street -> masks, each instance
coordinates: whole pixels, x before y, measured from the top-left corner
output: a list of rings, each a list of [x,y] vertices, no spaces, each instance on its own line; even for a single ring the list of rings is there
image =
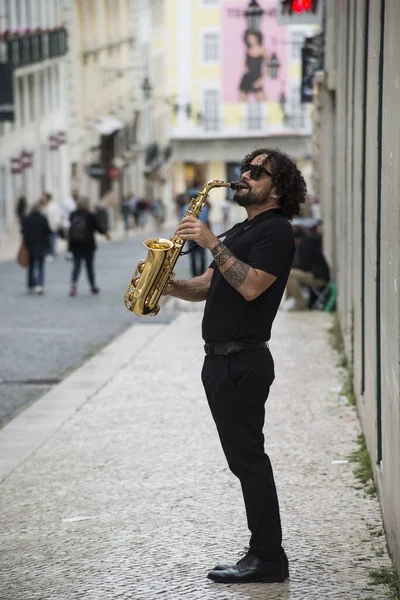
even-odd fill
[[[290,562],[290,579],[281,584],[216,584],[207,579],[207,571],[219,562],[236,562],[249,539],[240,485],[227,466],[199,377],[204,355],[200,333],[202,306],[200,302],[167,325],[136,324],[0,431],[1,524],[0,600],[157,600],[387,600],[392,597],[384,585],[371,585],[370,573],[390,568],[377,496],[366,493],[353,473],[354,465],[348,461],[360,428],[354,407],[339,403],[340,378],[333,349],[328,346],[327,331],[333,317],[324,312],[278,313],[271,342],[277,375],[266,406],[265,445],[272,462],[280,500],[285,548]]]
[[[85,271],[82,267],[76,298],[69,297],[70,278],[72,263],[65,260],[65,252],[60,253],[54,262],[46,265],[46,283],[44,296],[29,296],[26,291],[26,271],[14,262],[0,263],[0,276],[3,283],[0,290],[1,316],[0,323],[0,342],[2,350],[0,361],[0,426],[2,426],[32,403],[66,375],[71,372],[136,321],[149,324],[161,323],[174,318],[173,314],[161,311],[156,317],[140,318],[125,308],[123,298],[126,288],[139,260],[146,257],[147,252],[143,245],[144,238],[154,235],[172,236],[173,230],[161,232],[138,230],[127,239],[100,243],[96,255],[97,282],[101,292],[96,298],[90,295]],[[188,277],[189,257],[181,257],[176,266],[177,277]]]

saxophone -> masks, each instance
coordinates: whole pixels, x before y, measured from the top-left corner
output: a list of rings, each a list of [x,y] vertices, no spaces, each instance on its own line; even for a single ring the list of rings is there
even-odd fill
[[[124,296],[125,305],[127,309],[139,316],[156,316],[160,309],[158,302],[166,286],[174,277],[173,269],[179,257],[184,245],[184,241],[176,233],[169,239],[155,237],[144,240],[144,245],[148,251],[147,260],[140,260]],[[191,201],[183,217],[192,216],[199,218],[209,192],[213,187],[226,187],[237,190],[241,188],[240,183],[229,183],[218,180],[209,180]]]

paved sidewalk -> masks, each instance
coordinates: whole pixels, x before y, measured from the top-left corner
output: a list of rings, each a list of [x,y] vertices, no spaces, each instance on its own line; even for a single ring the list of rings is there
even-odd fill
[[[1,527],[0,600],[155,600],[159,598],[194,600],[326,600],[383,600],[389,597],[381,586],[369,587],[368,569],[389,565],[383,536],[371,539],[370,529],[382,527],[377,499],[355,489],[353,465],[343,462],[354,448],[359,426],[353,407],[339,405],[337,359],[326,340],[332,316],[322,313],[280,313],[274,326],[272,348],[276,366],[276,380],[266,407],[266,446],[273,463],[281,505],[285,547],[290,561],[291,579],[283,584],[219,585],[206,580],[206,572],[218,561],[237,560],[236,552],[249,541],[239,484],[227,469],[200,382],[200,371],[203,357],[200,333],[201,304],[183,313],[170,325],[151,324],[147,321],[133,327],[0,431],[0,492]],[[177,310],[168,303],[163,310]]]

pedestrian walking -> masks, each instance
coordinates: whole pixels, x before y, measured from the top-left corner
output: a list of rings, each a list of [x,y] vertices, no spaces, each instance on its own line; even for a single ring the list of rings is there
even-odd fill
[[[94,259],[96,247],[96,243],[94,234],[96,231],[104,235],[110,240],[110,234],[99,223],[94,214],[89,211],[89,200],[85,198],[78,199],[76,210],[71,213],[70,217],[69,240],[69,250],[72,254],[73,258],[73,265],[71,283],[70,296],[76,296],[77,292],[77,284],[80,273],[82,261],[85,262],[87,275],[92,295],[97,295],[100,291],[96,284],[94,264]]]
[[[153,216],[156,223],[157,227],[161,227],[164,224],[165,220],[165,205],[162,199],[158,197],[158,199],[152,202],[151,205],[151,212]]]
[[[129,233],[130,225],[130,215],[129,198],[125,198],[121,204],[120,209],[123,221],[125,235]]]
[[[57,243],[59,232],[62,222],[62,217],[61,208],[57,202],[55,201],[50,193],[44,192],[41,197],[42,211],[48,222],[51,231],[50,238],[50,242],[48,258],[53,259],[56,257]]]
[[[139,210],[139,199],[134,193],[128,201],[129,213],[133,218],[133,220],[135,227],[139,227],[139,219],[140,215]]]
[[[277,150],[259,149],[246,156],[241,165],[241,189],[234,194],[234,201],[246,209],[248,217],[245,221],[234,226],[221,242],[198,218],[184,217],[176,232],[182,239],[195,241],[202,247],[210,250],[215,259],[203,276],[185,281],[171,281],[164,294],[192,301],[206,300],[202,326],[206,354],[202,372],[202,379],[208,401],[230,470],[240,479],[251,537],[247,554],[234,565],[217,565],[207,576],[214,581],[224,583],[247,582],[282,582],[289,574],[288,559],[282,547],[282,535],[279,505],[270,460],[264,450],[263,426],[265,414],[264,407],[274,376],[274,362],[268,346],[272,325],[284,292],[289,275],[295,248],[292,229],[288,219],[299,213],[301,204],[305,201],[306,187],[303,177],[289,157]]]
[[[29,254],[28,277],[27,285],[29,293],[35,293],[40,295],[44,293],[45,273],[45,258],[49,251],[51,230],[45,216],[41,212],[42,208],[42,204],[39,200],[32,208],[29,214],[24,217],[22,221],[22,233],[25,245]]]

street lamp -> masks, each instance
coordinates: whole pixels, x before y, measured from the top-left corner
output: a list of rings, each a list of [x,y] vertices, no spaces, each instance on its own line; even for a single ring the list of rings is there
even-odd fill
[[[270,76],[272,79],[276,79],[278,76],[280,65],[278,58],[275,52],[273,52],[268,63],[268,68]]]
[[[247,9],[245,12],[245,17],[247,22],[247,26],[248,30],[255,31],[260,31],[260,24],[261,18],[265,11],[259,6],[257,0],[251,0]]]
[[[142,86],[143,93],[146,100],[149,100],[151,96],[152,88],[149,78],[146,76],[144,79]]]

